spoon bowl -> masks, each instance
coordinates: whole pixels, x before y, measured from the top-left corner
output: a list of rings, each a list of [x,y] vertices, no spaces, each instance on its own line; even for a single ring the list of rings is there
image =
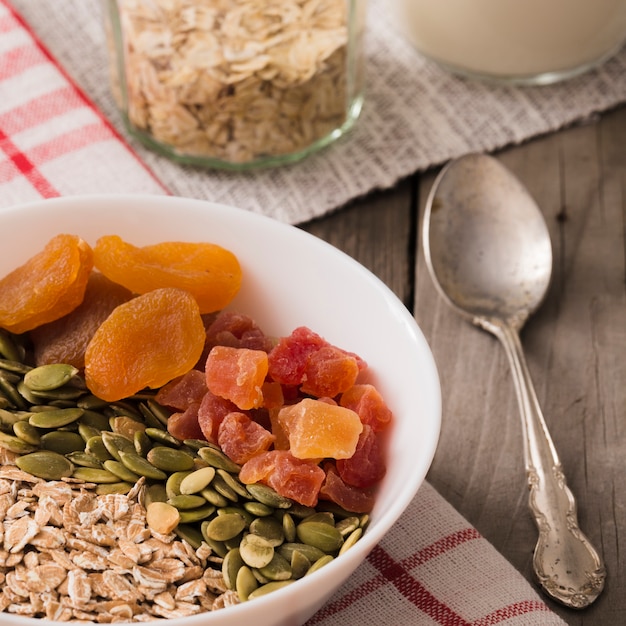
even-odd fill
[[[600,556],[578,526],[575,499],[568,486],[539,404],[522,349],[519,332],[528,317],[540,305],[549,287],[552,264],[551,240],[542,213],[526,189],[499,161],[486,155],[471,154],[449,163],[439,175],[428,198],[424,221],[423,239],[426,262],[433,281],[444,298],[451,306],[478,326],[496,336],[504,347],[511,369],[522,421],[525,466],[529,491],[529,507],[538,528],[539,536],[533,558],[534,572],[543,590],[553,598],[572,608],[584,608],[594,602],[604,588],[606,573]]]
[[[527,190],[498,160],[482,155],[471,155],[456,161],[444,170],[434,188],[428,205],[429,215],[425,221],[424,240],[427,261],[440,293],[461,313],[473,316],[499,316],[505,319],[515,319],[519,325],[541,304],[549,287],[552,265],[552,251],[549,233],[541,212]]]

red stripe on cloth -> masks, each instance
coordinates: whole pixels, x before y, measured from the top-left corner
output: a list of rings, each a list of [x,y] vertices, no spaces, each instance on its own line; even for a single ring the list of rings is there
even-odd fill
[[[24,45],[10,50],[0,56],[0,77],[5,80],[17,75],[32,67],[46,63],[46,58],[36,46],[29,44]]]
[[[129,145],[124,138],[79,87],[40,40],[29,25],[13,7],[8,0],[0,0],[0,4],[4,5],[12,16],[18,23],[31,37],[40,52],[60,73],[69,84],[85,106],[89,107],[99,118],[102,123],[136,161],[164,191],[166,193],[171,195],[171,193],[139,156]]]
[[[40,96],[28,102],[22,103],[19,107],[0,113],[0,128],[3,128],[6,134],[13,135],[43,123],[56,116],[61,115],[83,106],[82,101],[71,86],[66,86]]]
[[[2,129],[0,129],[0,149],[5,152],[8,157],[18,170],[30,183],[41,196],[45,198],[57,197],[61,195],[54,187],[36,168],[30,159],[18,149],[8,136],[3,133]]]
[[[372,552],[368,558],[369,562],[376,567],[387,580],[392,583],[401,594],[423,612],[439,623],[446,626],[470,626],[470,623],[465,620],[453,610],[434,596],[422,583],[415,579],[401,563],[395,561],[388,553],[378,546]]]
[[[498,610],[473,622],[471,626],[494,626],[501,623],[506,620],[533,612],[550,612],[549,607],[543,602],[531,600],[526,600],[509,605]]]
[[[99,123],[95,123],[89,125],[83,126],[53,138],[49,141],[38,145],[31,150],[29,150],[29,154],[34,164],[40,166],[47,162],[64,155],[101,141],[106,141],[114,138],[109,128]]]

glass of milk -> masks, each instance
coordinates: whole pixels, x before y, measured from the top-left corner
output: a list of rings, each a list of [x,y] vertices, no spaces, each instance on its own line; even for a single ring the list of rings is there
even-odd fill
[[[600,64],[615,54],[626,41],[626,0],[395,0],[399,27],[422,54],[454,72],[466,76],[522,84],[547,84],[577,75]]]

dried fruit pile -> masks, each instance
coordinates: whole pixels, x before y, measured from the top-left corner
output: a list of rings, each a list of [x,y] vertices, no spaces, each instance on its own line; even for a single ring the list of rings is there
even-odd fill
[[[83,481],[100,494],[141,491],[148,526],[159,535],[177,534],[195,548],[207,543],[220,561],[226,586],[244,599],[264,593],[323,565],[359,538],[374,503],[375,491],[385,473],[383,437],[391,421],[391,412],[375,387],[362,381],[367,364],[358,356],[333,345],[304,326],[279,339],[268,337],[250,316],[222,310],[240,290],[241,270],[234,254],[213,244],[166,243],[138,248],[113,235],[99,239],[93,250],[77,236],[59,235],[37,255],[0,281],[0,447],[14,454],[20,470],[47,481]]]

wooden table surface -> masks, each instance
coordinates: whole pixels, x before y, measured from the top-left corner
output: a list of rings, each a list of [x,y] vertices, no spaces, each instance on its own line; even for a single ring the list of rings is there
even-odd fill
[[[566,129],[495,154],[525,183],[545,214],[554,250],[553,282],[544,303],[522,330],[521,338],[537,393],[570,487],[577,499],[580,526],[604,557],[608,573],[605,591],[592,607],[577,612],[546,601],[568,624],[614,626],[626,624],[626,358],[626,108],[619,108],[583,125]],[[409,177],[390,190],[373,193],[326,217],[301,226],[351,255],[385,281],[412,312],[431,346],[440,374],[443,399],[442,431],[438,449],[428,476],[429,482],[523,574],[532,581],[532,554],[538,533],[528,510],[519,414],[512,379],[504,351],[496,339],[463,320],[442,301],[432,284],[423,255],[421,225],[426,199],[438,170]]]

